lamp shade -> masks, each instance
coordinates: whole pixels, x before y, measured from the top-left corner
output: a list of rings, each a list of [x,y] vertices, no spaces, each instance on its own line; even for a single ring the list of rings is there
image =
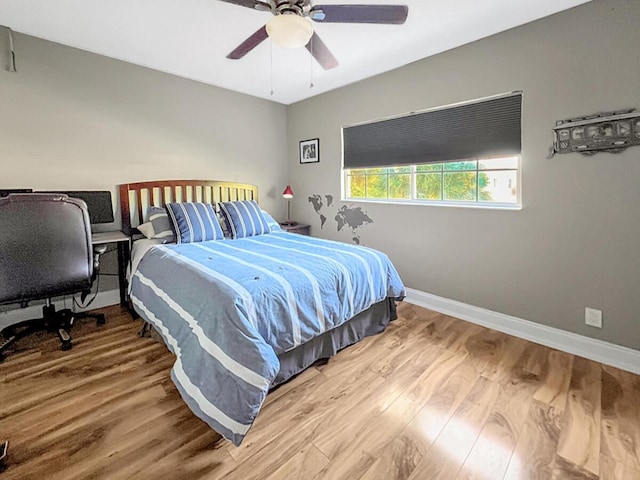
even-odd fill
[[[310,21],[296,14],[281,14],[273,17],[267,22],[266,26],[267,34],[275,45],[285,48],[299,48],[305,46],[309,41],[313,33],[313,26]]]
[[[288,199],[293,198],[294,194],[292,189],[291,189],[290,185],[287,185],[282,195],[283,197]]]

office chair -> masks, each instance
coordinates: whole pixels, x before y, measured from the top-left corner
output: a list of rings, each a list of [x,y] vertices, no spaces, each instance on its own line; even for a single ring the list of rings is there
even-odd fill
[[[0,305],[18,303],[25,308],[30,301],[45,299],[42,318],[24,321],[4,328],[0,333],[0,362],[3,353],[15,341],[37,330],[57,331],[63,351],[72,347],[69,329],[75,319],[83,317],[94,317],[99,325],[104,323],[104,315],[97,313],[80,313],[65,309],[57,311],[50,300],[54,297],[80,293],[83,300],[90,291],[99,269],[99,259],[106,247],[96,249],[92,248],[90,222],[86,205],[83,201],[60,194],[13,194],[0,199]]]

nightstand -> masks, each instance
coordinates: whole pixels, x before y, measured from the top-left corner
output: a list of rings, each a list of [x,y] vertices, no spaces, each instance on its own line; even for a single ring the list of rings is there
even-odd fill
[[[287,225],[281,224],[280,223],[281,228],[287,232],[300,234],[310,236],[310,225],[306,224]]]

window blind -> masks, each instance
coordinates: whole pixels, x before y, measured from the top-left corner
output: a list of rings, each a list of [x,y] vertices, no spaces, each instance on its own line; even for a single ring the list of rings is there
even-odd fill
[[[472,159],[516,155],[521,153],[521,120],[522,92],[515,92],[506,96],[409,115],[355,126],[343,127],[343,169],[373,168],[406,165],[460,161]]]

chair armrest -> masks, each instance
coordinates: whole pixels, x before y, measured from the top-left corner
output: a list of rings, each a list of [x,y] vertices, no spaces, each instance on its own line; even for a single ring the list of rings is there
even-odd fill
[[[91,278],[92,285],[98,276],[100,264],[100,256],[106,252],[107,248],[107,244],[99,244],[93,246],[93,272]],[[81,292],[81,300],[83,303],[90,292],[90,289]]]
[[[93,245],[94,258],[93,256],[94,262],[94,267],[93,271],[92,282],[96,278],[99,272],[100,260],[100,256],[106,252],[107,248],[106,244]]]

